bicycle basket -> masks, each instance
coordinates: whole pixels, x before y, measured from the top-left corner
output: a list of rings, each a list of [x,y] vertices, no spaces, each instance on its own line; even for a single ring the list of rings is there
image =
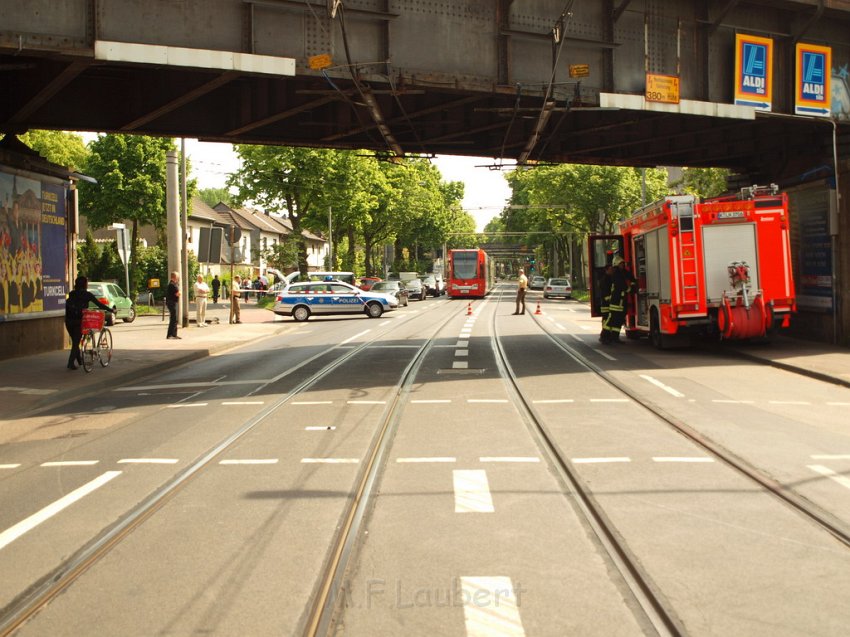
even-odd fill
[[[105,316],[104,312],[96,310],[89,310],[87,309],[82,311],[82,320],[81,327],[83,331],[90,330],[102,330]]]

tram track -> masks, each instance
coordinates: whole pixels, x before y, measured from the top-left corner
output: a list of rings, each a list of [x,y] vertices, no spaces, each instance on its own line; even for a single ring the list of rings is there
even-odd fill
[[[352,359],[365,352],[380,339],[386,338],[386,331],[357,345],[352,346],[344,342],[333,347],[344,352],[302,380],[286,393],[245,421],[231,433],[202,453],[188,465],[57,566],[0,610],[0,637],[11,635],[35,614],[103,558],[124,539],[153,516],[217,458],[267,419],[281,407],[320,382]],[[436,327],[432,334],[417,350],[391,390],[394,397],[385,410],[365,457],[364,467],[358,474],[353,491],[355,496],[329,552],[330,557],[326,571],[318,579],[316,603],[308,625],[311,632],[328,625],[340,579],[352,542],[369,502],[369,496],[392,436],[392,429],[397,420],[399,399],[415,377],[415,373],[440,331],[457,316],[452,313]],[[326,350],[305,359],[279,376],[277,380],[295,373],[328,354]]]

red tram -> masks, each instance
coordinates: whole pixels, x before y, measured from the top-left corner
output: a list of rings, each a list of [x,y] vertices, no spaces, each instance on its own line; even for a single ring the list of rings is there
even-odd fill
[[[470,298],[477,297],[482,298],[494,288],[494,275],[491,261],[487,253],[481,249],[454,249],[449,252],[447,284],[447,292],[450,298]]]

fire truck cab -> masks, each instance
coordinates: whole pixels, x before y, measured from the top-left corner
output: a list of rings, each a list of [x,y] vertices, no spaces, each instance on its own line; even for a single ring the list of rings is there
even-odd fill
[[[639,210],[619,224],[619,235],[592,235],[589,239],[589,255],[592,316],[601,316],[600,307],[604,291],[598,288],[605,270],[616,253],[623,257],[636,283],[635,290],[628,294],[625,327],[628,338],[647,336],[658,349],[689,344],[691,336],[698,335],[732,340],[764,337],[778,328],[788,326],[791,313],[796,309],[790,250],[787,195],[772,186],[744,188],[738,195],[702,200],[692,195],[668,196]]]

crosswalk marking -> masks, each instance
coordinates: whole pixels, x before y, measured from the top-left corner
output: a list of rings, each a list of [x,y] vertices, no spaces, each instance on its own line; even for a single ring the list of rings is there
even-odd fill
[[[482,470],[453,470],[453,477],[455,504],[455,512],[461,513],[480,512],[495,512],[490,492],[486,471]]]
[[[467,637],[523,637],[525,633],[519,612],[520,601],[510,577],[497,577],[463,576],[461,580],[461,593]]]

